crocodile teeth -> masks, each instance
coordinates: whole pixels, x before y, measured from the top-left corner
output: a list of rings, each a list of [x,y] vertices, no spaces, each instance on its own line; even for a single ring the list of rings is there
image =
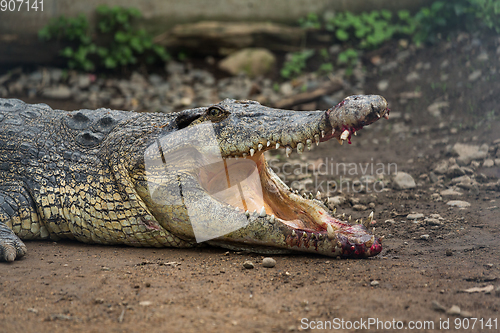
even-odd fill
[[[333,212],[333,215],[337,214],[336,213],[336,208],[334,208],[332,212]]]
[[[249,211],[247,210],[246,209],[245,214],[248,218],[250,215]]]
[[[320,140],[320,139],[318,134],[315,134],[314,136],[315,142],[318,147]]]
[[[289,157],[292,152],[292,148],[290,147],[286,147],[286,156]]]
[[[306,239],[304,238],[307,238],[307,236],[306,232],[303,232],[302,237],[302,238]]]
[[[311,151],[312,141],[313,140],[308,139],[306,141],[306,145],[309,151],[310,149]]]
[[[362,224],[367,228],[368,228],[373,220],[374,215],[373,211],[372,211],[369,216],[367,220]]]
[[[343,144],[343,140],[339,138],[337,138],[338,141],[341,146]]]
[[[325,133],[323,129],[321,132],[321,137],[324,138],[325,137]]]
[[[271,143],[270,141],[267,141],[267,147],[269,147]]]
[[[250,148],[250,155],[253,156],[255,152],[256,151],[252,148],[251,150]]]
[[[259,216],[261,217],[265,217],[267,215],[265,209],[265,208],[263,205],[262,208],[261,208]]]
[[[276,143],[276,148],[277,150],[280,146],[280,144],[278,143]]]
[[[332,130],[332,134],[333,136],[335,132],[335,128],[333,128]]]
[[[380,113],[377,112],[377,116],[380,120],[381,116]]]
[[[367,242],[365,244],[366,247],[369,248],[372,246],[375,240],[375,236],[372,235],[371,239]]]
[[[258,151],[261,151],[263,147],[263,146],[260,142],[258,145]]]
[[[319,200],[321,200],[321,193],[318,191],[316,195],[316,199]]]
[[[296,235],[296,234],[295,230],[292,230],[292,237],[295,237]]]
[[[357,132],[353,131],[353,133],[356,137],[357,136]]]
[[[274,223],[275,219],[275,215],[273,213],[270,218],[270,222],[273,223]]]
[[[387,112],[384,116],[384,118],[388,120],[389,119],[389,115]]]
[[[304,146],[303,143],[298,143],[297,146],[297,152],[298,154],[302,154],[303,150],[304,150]]]
[[[348,220],[348,222],[351,222],[352,218],[351,215],[349,215]]]
[[[335,238],[335,236],[333,228],[330,224],[327,224],[327,230],[328,238],[331,239],[331,240]]]
[[[350,133],[349,130],[347,130],[347,129],[343,131],[340,137],[341,140],[346,140],[348,137]]]

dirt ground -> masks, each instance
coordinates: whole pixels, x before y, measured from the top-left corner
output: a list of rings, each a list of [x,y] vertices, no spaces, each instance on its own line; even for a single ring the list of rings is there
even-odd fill
[[[441,202],[431,195],[447,188],[451,181],[448,176],[435,184],[428,178],[436,163],[450,158],[449,148],[457,142],[494,147],[493,141],[500,138],[499,105],[500,86],[498,57],[500,41],[497,37],[460,35],[450,41],[404,53],[396,47],[379,50],[365,58],[368,75],[364,92],[383,94],[389,102],[393,118],[380,121],[353,138],[353,144],[340,146],[335,142],[325,143],[304,155],[310,161],[330,156],[340,161],[359,163],[371,162],[396,163],[399,170],[411,174],[417,183],[416,189],[398,191],[390,188],[378,193],[343,193],[352,199],[337,209],[355,218],[366,217],[370,211],[354,211],[351,202],[374,202],[376,235],[385,236],[382,254],[366,260],[346,260],[310,255],[273,255],[278,264],[273,268],[264,268],[261,263],[264,256],[214,248],[192,249],[150,249],[88,245],[69,241],[51,242],[26,242],[29,252],[25,258],[9,264],[0,263],[0,332],[253,332],[281,332],[314,330],[329,320],[339,324],[329,331],[353,331],[361,321],[377,320],[386,326],[360,326],[361,331],[389,331],[397,321],[408,331],[410,325],[421,331],[455,331],[459,323],[465,332],[499,332],[500,292],[495,290],[500,284],[500,217],[500,192],[481,187],[477,190],[461,190],[462,196],[443,197]],[[440,214],[443,224],[433,225],[406,219],[408,213]],[[500,166],[485,168],[480,165],[473,175],[484,174],[491,183],[500,176]],[[449,106],[442,108],[440,117],[433,116],[426,108],[437,101],[449,102]],[[397,67],[386,71],[369,63],[380,58],[384,64],[397,60]],[[449,200],[465,200],[472,205],[464,210],[446,205]],[[461,316],[440,312],[434,302],[449,310],[454,304],[460,308]],[[494,286],[491,292],[465,293],[466,288]],[[377,87],[381,80],[388,80],[387,91],[380,92]],[[255,269],[244,269],[242,263],[247,260],[255,262]],[[412,81],[407,75],[417,72],[420,77]],[[476,78],[469,76],[479,69],[482,73]],[[45,101],[53,107],[60,107],[54,101]]]

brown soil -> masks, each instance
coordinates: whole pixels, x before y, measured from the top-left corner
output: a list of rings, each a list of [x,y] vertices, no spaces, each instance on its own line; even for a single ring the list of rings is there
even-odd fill
[[[274,268],[262,268],[261,255],[233,252],[215,248],[193,249],[142,249],[126,247],[88,245],[69,241],[53,242],[26,242],[29,252],[24,259],[0,266],[0,332],[6,332],[141,332],[282,332],[303,330],[308,322],[334,320],[354,321],[358,320],[401,321],[403,326],[431,321],[437,331],[441,322],[449,321],[451,332],[457,323],[469,324],[468,332],[498,331],[499,292],[462,293],[464,289],[491,285],[498,288],[500,275],[500,228],[498,211],[500,192],[481,190],[477,193],[466,193],[457,199],[470,202],[472,206],[466,209],[451,208],[444,201],[432,201],[431,194],[446,187],[432,183],[422,174],[428,174],[437,161],[447,158],[448,146],[458,142],[489,144],[500,137],[500,125],[497,120],[500,86],[497,48],[498,38],[481,36],[475,42],[471,36],[463,35],[448,42],[416,50],[393,70],[386,73],[369,64],[365,93],[379,93],[375,85],[382,79],[389,80],[389,89],[383,93],[396,117],[388,121],[384,120],[359,133],[351,145],[324,144],[305,155],[310,160],[332,156],[341,161],[396,163],[399,171],[409,172],[418,183],[417,189],[376,193],[374,198],[367,194],[345,193],[366,202],[375,201],[376,234],[385,235],[384,250],[377,257],[365,260],[346,260],[308,255],[274,255],[277,263]],[[424,223],[416,224],[406,219],[406,213],[441,214],[445,221],[444,226],[435,228]],[[451,105],[443,110],[441,118],[435,118],[425,109],[440,97]],[[433,310],[432,301],[437,301],[448,310],[453,304],[468,312],[459,317]],[[370,56],[380,55],[385,63],[396,58],[398,50],[382,50]],[[338,209],[356,218],[368,216],[367,212],[353,211],[349,203]],[[401,101],[401,93],[422,91],[420,98]],[[499,167],[478,170],[492,177],[500,176]],[[411,71],[417,71],[421,78],[410,83],[404,79]],[[470,73],[478,69],[482,71],[481,77],[473,82],[468,79]],[[255,269],[245,269],[242,265],[247,259],[255,262]],[[476,58],[482,52],[487,52],[489,60],[481,61]],[[372,326],[365,331],[388,331],[380,327]],[[472,330],[473,319],[465,319],[463,315],[478,318]],[[446,81],[441,81],[441,73],[450,75]],[[68,107],[45,101],[54,107]],[[420,239],[423,234],[429,234],[429,240]],[[447,59],[448,67],[439,67]],[[408,130],[396,131],[404,125]],[[385,223],[392,218],[396,223]]]

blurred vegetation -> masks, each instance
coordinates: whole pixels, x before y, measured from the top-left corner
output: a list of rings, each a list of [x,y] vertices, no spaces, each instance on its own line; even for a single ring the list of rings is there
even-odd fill
[[[318,50],[323,61],[317,71],[324,74],[334,70],[335,65],[345,67],[347,76],[351,73],[354,65],[358,62],[358,58],[364,51],[375,49],[390,40],[397,38],[405,38],[417,45],[428,43],[434,43],[443,38],[449,38],[450,34],[457,31],[466,31],[470,32],[488,30],[500,33],[500,0],[461,0],[445,1],[434,1],[429,7],[423,7],[413,15],[408,10],[400,10],[395,15],[387,10],[377,10],[355,14],[348,12],[342,12],[329,17],[321,18],[310,12],[306,17],[299,20],[298,25],[306,30],[319,30],[328,32],[333,36],[334,44],[342,44],[342,50],[337,54],[335,60],[330,56],[327,49],[314,50],[306,48],[308,43],[304,43],[304,50],[290,54],[285,62],[281,71],[281,76],[286,79],[299,76],[307,66],[307,60],[316,55]]]
[[[134,8],[110,7],[103,5],[96,8],[97,17],[95,29],[91,30],[87,18],[82,14],[73,18],[61,17],[51,20],[49,24],[39,31],[39,37],[44,40],[58,40],[71,44],[59,52],[64,57],[68,59],[67,67],[87,71],[92,71],[99,68],[115,69],[144,62],[147,64],[151,64],[158,60],[165,61],[169,60],[169,55],[163,47],[153,43],[152,38],[144,29],[136,29],[133,25],[133,20],[141,17],[141,12]]]

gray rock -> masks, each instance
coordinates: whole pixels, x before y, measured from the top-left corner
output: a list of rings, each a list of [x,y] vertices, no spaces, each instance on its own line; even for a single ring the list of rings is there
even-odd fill
[[[425,217],[424,216],[424,214],[418,213],[407,214],[407,219],[414,220],[421,218]]]
[[[453,305],[452,307],[447,310],[446,309],[446,314],[451,315],[457,316],[460,315],[461,310],[460,309],[457,305]]]
[[[262,262],[262,266],[267,268],[271,268],[275,267],[276,263],[276,262],[273,258],[267,257],[265,258],[264,258]]]
[[[472,82],[475,81],[481,77],[482,73],[482,71],[478,69],[478,70],[473,71],[468,77],[468,80]]]
[[[484,164],[483,162],[483,167],[488,167],[486,168],[493,167],[495,165],[495,161],[494,163],[493,159],[485,159]]]
[[[420,238],[420,239],[425,240],[429,240],[430,236],[429,234],[423,234],[425,235],[421,235]]]
[[[443,312],[443,314],[446,310],[446,308],[438,302],[434,300],[431,302],[431,306],[433,310],[439,312]]]
[[[488,145],[484,145],[480,146],[457,143],[452,147],[452,152],[458,155],[457,162],[461,165],[467,165],[473,160],[477,160],[486,158],[488,153]]]
[[[406,79],[405,77],[406,82],[412,82],[416,81],[420,79],[420,75],[416,72],[410,72],[406,77]]]
[[[43,97],[55,99],[67,99],[71,97],[71,92],[70,88],[65,85],[60,85],[56,87],[50,87],[43,89],[42,94]]]
[[[453,178],[465,175],[465,171],[460,167],[456,164],[452,165],[451,165],[446,172],[446,175],[451,178]]]
[[[382,92],[387,90],[389,86],[389,81],[387,80],[382,80],[378,82],[377,85],[378,90],[382,91]]]
[[[253,269],[254,267],[254,266],[253,262],[247,260],[247,262],[246,260],[243,264],[243,267],[247,269]]]
[[[435,173],[431,171],[429,174],[429,178],[431,182],[432,183],[434,184],[438,182],[439,180],[439,179]]]
[[[169,61],[166,65],[166,69],[167,73],[171,75],[174,74],[184,74],[185,68],[184,64],[182,63],[177,62],[173,61]]]
[[[416,184],[412,176],[406,173],[402,172],[398,172],[394,177],[393,180],[393,184],[394,188],[399,189],[411,189],[416,187]]]
[[[371,281],[370,285],[373,286],[378,286],[379,285],[379,281],[375,280]]]
[[[273,68],[276,62],[276,59],[273,53],[266,49],[262,48],[245,48],[230,55],[219,62],[219,68],[228,72],[233,75],[237,75],[241,73],[244,73],[252,78],[266,74]]]
[[[63,72],[64,71],[58,68],[52,68],[50,69],[49,70],[49,74],[51,79],[53,83],[58,83],[62,78]]]
[[[451,188],[444,190],[439,193],[443,196],[461,196],[462,194],[462,193],[458,191],[454,188]]]
[[[472,205],[469,202],[457,200],[447,201],[447,205],[454,207],[462,208],[466,208]]]
[[[359,211],[364,211],[368,209],[368,207],[364,205],[360,204],[357,204],[352,207],[354,209],[352,210]]]
[[[77,81],[77,86],[81,89],[85,89],[89,87],[91,83],[91,80],[90,75],[81,74],[83,75],[79,75]]]
[[[328,206],[331,210],[332,209],[341,205],[345,203],[346,202],[346,198],[343,196],[335,196],[333,197],[329,197],[328,200]]]
[[[433,170],[435,174],[445,174],[449,168],[449,164],[448,160],[440,160],[435,166]]]

